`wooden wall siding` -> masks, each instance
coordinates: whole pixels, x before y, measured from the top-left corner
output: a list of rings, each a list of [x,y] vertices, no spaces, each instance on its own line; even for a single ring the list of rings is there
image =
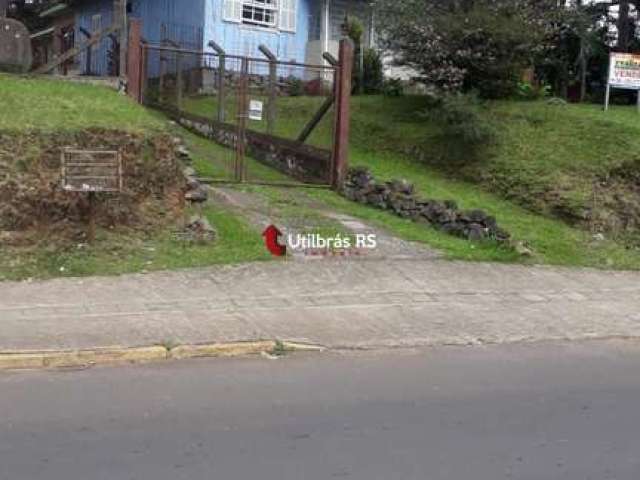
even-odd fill
[[[202,34],[204,23],[203,19],[205,0],[133,0],[131,16],[142,19],[143,23],[143,36],[148,42],[158,43],[162,40],[161,35],[161,26],[164,22],[167,26],[167,33],[170,39],[189,49],[201,49],[204,41]]]
[[[280,60],[294,60],[301,63],[305,61],[305,52],[309,34],[309,21],[312,3],[321,0],[297,0],[297,17],[295,33],[271,29],[248,26],[223,20],[223,6],[224,0],[205,0],[205,43],[214,40],[231,54],[259,57],[258,45],[265,44]]]
[[[142,19],[142,37],[149,42],[157,43],[161,42],[161,24],[166,24],[169,38],[190,49],[201,49],[204,42],[203,33],[204,20],[203,16],[205,0],[133,0],[131,9],[130,18],[137,18]],[[82,4],[77,8],[76,19],[76,42],[84,40],[84,36],[80,33],[80,26],[91,32],[94,15],[100,14],[103,28],[111,24],[113,15],[113,0],[93,0]],[[92,51],[92,74],[103,76],[108,74],[108,66],[107,53],[112,45],[111,40],[105,39]],[[86,74],[86,52],[78,56],[77,66],[83,74]]]
[[[169,40],[176,43],[182,48],[190,50],[201,50],[204,43],[203,30],[204,21],[203,16],[205,0],[133,0],[131,16],[142,20],[142,36],[147,42],[158,44],[165,40]],[[149,76],[158,77],[160,70],[159,55],[150,55],[147,66]],[[186,71],[196,67],[201,60],[196,56],[185,56],[181,61],[182,68]],[[175,65],[167,65],[167,68],[175,69]]]
[[[77,46],[87,41],[87,39],[80,31],[81,27],[91,32],[93,25],[93,19],[95,15],[100,15],[101,28],[103,29],[111,25],[113,17],[113,0],[95,0],[88,2],[84,2],[77,10],[75,21],[76,25],[75,32],[75,42]],[[112,44],[110,38],[105,38],[92,48],[91,59],[91,73],[94,75],[106,76],[108,73],[108,67],[107,54]],[[75,67],[83,74],[88,74],[86,67],[86,61],[87,53],[83,52],[76,57],[76,63]]]
[[[132,0],[131,18],[142,18],[143,39],[156,44],[162,40],[161,25],[166,23],[169,38],[187,49],[211,51],[207,44],[213,39],[230,54],[260,57],[258,46],[264,43],[280,60],[294,60],[301,63],[307,62],[307,43],[318,35],[319,21],[318,16],[321,12],[322,0],[297,0],[297,10],[296,32],[256,27],[225,21],[223,17],[224,0]],[[111,24],[113,12],[113,0],[93,0],[82,3],[78,9],[76,17],[76,41],[82,41],[84,37],[79,30],[81,26],[91,32],[95,15],[101,15],[101,24],[103,28]],[[368,27],[370,14],[364,0],[331,0],[331,40],[338,40],[341,35],[341,26],[347,13],[358,16]],[[107,53],[112,46],[111,39],[104,39],[93,49],[91,72],[95,75],[108,75]],[[86,73],[86,53],[78,57],[77,66],[82,73]],[[368,28],[365,28],[365,42],[368,42]]]

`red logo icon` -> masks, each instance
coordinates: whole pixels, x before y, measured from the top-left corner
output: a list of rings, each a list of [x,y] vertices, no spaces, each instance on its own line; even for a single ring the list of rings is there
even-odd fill
[[[279,239],[283,234],[278,228],[271,224],[262,234],[265,240],[265,244],[270,253],[275,256],[281,257],[286,255],[286,246],[279,243]]]

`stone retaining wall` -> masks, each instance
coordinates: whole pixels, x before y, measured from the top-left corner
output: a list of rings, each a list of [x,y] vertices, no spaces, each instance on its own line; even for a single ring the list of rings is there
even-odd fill
[[[314,147],[290,140],[250,130],[246,130],[246,151],[247,155],[288,175],[300,181],[315,184],[330,184],[330,179],[332,155],[330,151]],[[236,148],[237,142],[237,130],[235,125],[219,122],[203,117],[174,109],[161,108],[175,121],[186,128],[217,143],[230,148]]]
[[[366,168],[354,168],[349,171],[342,193],[348,199],[382,209],[389,210],[401,217],[428,224],[449,234],[474,241],[490,239],[500,242],[507,242],[510,237],[509,233],[499,227],[496,219],[481,210],[474,210],[464,211],[459,209],[455,201],[442,201],[418,198],[415,194],[414,186],[403,180],[396,180],[381,183],[377,181]]]

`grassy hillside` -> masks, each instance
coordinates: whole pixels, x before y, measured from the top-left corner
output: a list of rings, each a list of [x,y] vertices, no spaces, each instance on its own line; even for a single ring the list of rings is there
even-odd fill
[[[575,213],[585,208],[592,193],[591,187],[595,180],[636,158],[640,148],[640,118],[632,108],[615,107],[606,115],[595,106],[559,106],[542,103],[506,102],[490,104],[480,112],[483,118],[496,127],[498,142],[476,153],[454,138],[447,137],[440,125],[426,119],[422,113],[427,107],[426,98],[409,96],[397,98],[366,96],[353,98],[351,161],[353,165],[366,165],[381,179],[404,177],[414,182],[422,196],[439,199],[455,199],[464,208],[484,208],[498,218],[500,223],[518,239],[527,242],[535,252],[534,258],[519,260],[553,264],[640,269],[640,251],[635,245],[606,234],[604,240],[594,238],[588,227],[572,228]],[[470,245],[394,218],[387,213],[352,204],[325,192],[315,192],[314,196],[333,206],[384,225],[407,238],[431,244],[443,250],[452,258],[476,260],[514,261],[513,254],[489,245]],[[292,97],[279,99],[277,133],[294,139],[319,103],[318,98]],[[215,111],[215,100],[209,97],[197,97],[187,100],[187,107],[195,113],[212,116]],[[323,147],[330,143],[332,129],[331,118],[326,118],[309,141]],[[252,122],[250,127],[260,130],[265,128],[264,122]],[[214,171],[202,161],[200,166],[208,176]]]
[[[533,257],[519,257],[512,251],[489,243],[473,244],[346,200],[329,191],[288,192],[256,186],[268,201],[285,204],[292,212],[308,206],[344,211],[386,228],[400,236],[432,245],[453,259],[505,261],[640,269],[640,251],[632,244],[611,235],[596,240],[588,229],[569,226],[594,194],[589,187],[603,179],[632,171],[638,150],[640,122],[632,108],[615,107],[606,116],[595,107],[555,106],[539,103],[492,103],[480,113],[498,129],[498,142],[479,152],[472,152],[454,138],[447,137],[439,124],[424,119],[425,99],[418,97],[357,97],[353,101],[351,164],[368,166],[379,179],[404,177],[414,182],[422,196],[440,199],[454,199],[464,208],[482,208],[494,214],[515,239],[528,243],[534,251]],[[220,240],[215,247],[191,247],[186,250],[173,237],[171,224],[162,229],[101,229],[97,245],[88,249],[80,240],[59,242],[47,232],[36,232],[31,236],[44,240],[28,247],[4,242],[0,251],[0,278],[108,273],[192,266],[266,258],[258,233],[224,210],[214,208],[205,213],[220,230]],[[30,168],[25,159],[41,160],[40,143],[49,136],[71,138],[89,130],[115,129],[122,135],[160,136],[174,133],[161,115],[145,110],[118,93],[102,88],[56,81],[0,76],[0,187],[7,179],[6,173]],[[277,133],[293,139],[323,99],[298,97],[280,99]],[[188,136],[199,169],[205,176],[215,176],[234,155],[199,138]],[[212,117],[216,106],[210,97],[187,98],[188,109]],[[316,145],[329,146],[333,124],[328,117],[309,140]],[[252,173],[269,178],[279,176],[268,168],[253,166]],[[264,123],[252,122],[252,128],[264,129]],[[8,232],[0,232],[0,243]],[[41,140],[32,143],[33,134]],[[628,189],[619,193],[624,199]]]
[[[54,80],[37,79],[0,74],[0,130],[21,131],[32,129],[47,131],[74,130],[92,128],[117,128],[129,131],[146,132],[162,130],[166,125],[161,116],[140,107],[128,98],[113,90],[90,85]]]
[[[486,191],[496,192],[532,210],[573,223],[581,223],[593,207],[594,184],[607,187],[603,182],[615,180],[616,175],[623,176],[640,172],[640,117],[635,108],[614,106],[607,114],[597,105],[558,105],[545,102],[494,102],[479,110],[483,121],[492,125],[497,137],[495,144],[479,149],[472,149],[457,138],[449,137],[437,122],[427,120],[422,113],[428,109],[428,101],[423,97],[386,98],[369,96],[353,98],[352,151],[357,162],[380,167],[374,156],[381,152],[404,155],[409,162],[435,168],[446,175],[481,184]],[[277,133],[293,139],[323,99],[310,97],[292,97],[279,99]],[[212,115],[216,107],[214,98],[193,98],[187,102],[187,109],[203,115]],[[322,147],[330,144],[332,128],[331,118],[327,117],[309,141]],[[251,122],[251,127],[260,130],[265,128],[265,122]],[[610,204],[608,209],[615,209],[616,205]],[[605,194],[613,188],[605,189]]]
[[[213,245],[185,245],[175,234],[184,217],[179,206],[180,180],[171,146],[172,132],[168,123],[161,115],[142,108],[123,95],[102,87],[59,81],[0,75],[0,280],[61,276],[113,274],[268,259],[259,233],[225,210],[215,207],[207,207],[203,213],[218,230],[218,241]],[[86,227],[83,221],[83,195],[63,192],[60,186],[60,148],[70,145],[95,148],[122,148],[125,165],[125,193],[115,198],[99,197],[99,228],[95,244],[87,246],[85,237]]]

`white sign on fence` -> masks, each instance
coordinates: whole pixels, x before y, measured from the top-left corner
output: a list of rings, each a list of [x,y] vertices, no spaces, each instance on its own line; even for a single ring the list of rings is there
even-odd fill
[[[251,120],[262,121],[263,117],[263,102],[256,100],[251,100],[249,107],[249,119]]]
[[[611,53],[605,100],[605,110],[607,110],[609,105],[611,88],[615,88],[632,90],[636,90],[640,91],[640,55],[624,53]],[[640,110],[640,94],[638,100],[638,106]]]

